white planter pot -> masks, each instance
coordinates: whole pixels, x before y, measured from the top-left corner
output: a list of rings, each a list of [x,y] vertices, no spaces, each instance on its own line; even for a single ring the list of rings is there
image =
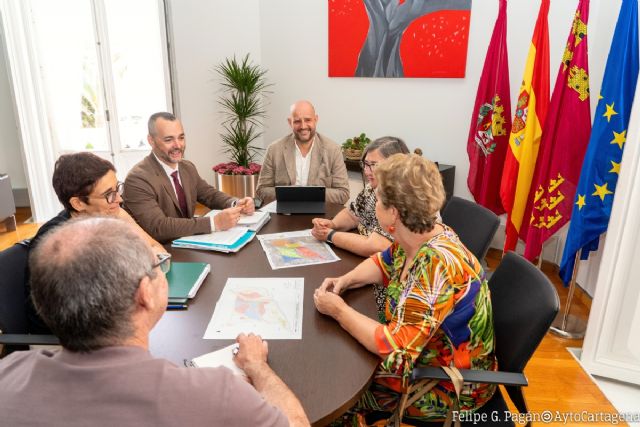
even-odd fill
[[[239,198],[246,197],[246,196],[255,197],[255,188],[256,190],[259,175],[222,175],[215,172],[216,188],[229,195]]]

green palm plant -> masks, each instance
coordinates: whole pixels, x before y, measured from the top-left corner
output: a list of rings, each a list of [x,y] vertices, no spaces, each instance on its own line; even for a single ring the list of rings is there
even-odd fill
[[[222,124],[224,131],[221,136],[224,147],[223,151],[228,154],[231,160],[239,166],[249,168],[255,157],[262,149],[253,145],[254,141],[262,135],[261,127],[263,126],[262,120],[266,117],[265,100],[265,95],[269,93],[267,89],[271,86],[266,79],[266,70],[252,63],[248,53],[240,62],[234,57],[225,59],[215,70],[222,79],[223,93],[217,101],[222,108],[223,120]]]

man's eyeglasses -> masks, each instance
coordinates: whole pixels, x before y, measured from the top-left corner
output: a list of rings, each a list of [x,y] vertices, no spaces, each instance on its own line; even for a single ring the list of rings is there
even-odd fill
[[[360,161],[360,166],[363,171],[367,168],[369,168],[371,172],[372,171],[375,169],[378,164],[377,162]]]
[[[124,183],[120,182],[118,182],[116,186],[115,190],[109,190],[101,195],[102,196],[92,197],[88,197],[91,198],[97,198],[104,197],[105,200],[110,204],[114,203],[117,199],[118,195],[122,196],[123,192]]]
[[[152,266],[152,270],[156,268],[156,267],[160,267],[161,271],[166,274],[170,271],[171,264],[170,262],[171,258],[171,254],[167,253],[160,253],[156,255],[156,256],[158,260],[159,261]]]

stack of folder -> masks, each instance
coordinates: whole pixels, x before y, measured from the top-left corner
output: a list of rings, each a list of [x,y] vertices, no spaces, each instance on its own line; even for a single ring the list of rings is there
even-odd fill
[[[210,271],[210,264],[199,262],[172,262],[170,271],[166,275],[169,286],[169,307],[182,305],[186,304],[188,300],[194,297],[201,286],[204,280]]]
[[[243,216],[240,219],[237,226],[225,231],[218,231],[207,234],[187,236],[177,239],[172,242],[172,247],[219,251],[224,252],[237,252],[249,242],[250,242],[259,230],[269,221],[270,217],[269,213],[256,211],[253,215]],[[206,216],[214,215],[220,212],[215,210],[208,213]]]

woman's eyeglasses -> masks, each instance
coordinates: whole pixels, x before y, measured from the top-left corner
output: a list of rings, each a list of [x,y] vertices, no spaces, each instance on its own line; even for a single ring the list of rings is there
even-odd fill
[[[376,167],[379,164],[376,162],[360,161],[360,166],[363,171],[367,168],[369,168],[370,171],[373,171]]]
[[[104,197],[105,200],[110,204],[114,203],[117,199],[118,195],[122,196],[123,192],[124,183],[120,182],[118,182],[115,189],[116,190],[112,189],[107,191],[100,196],[92,197],[88,197],[91,198],[97,198]]]
[[[158,253],[156,256],[158,260],[159,261],[152,266],[152,270],[156,268],[156,267],[160,267],[161,271],[166,274],[170,271],[171,264],[170,262],[171,258],[171,254],[167,253]]]

